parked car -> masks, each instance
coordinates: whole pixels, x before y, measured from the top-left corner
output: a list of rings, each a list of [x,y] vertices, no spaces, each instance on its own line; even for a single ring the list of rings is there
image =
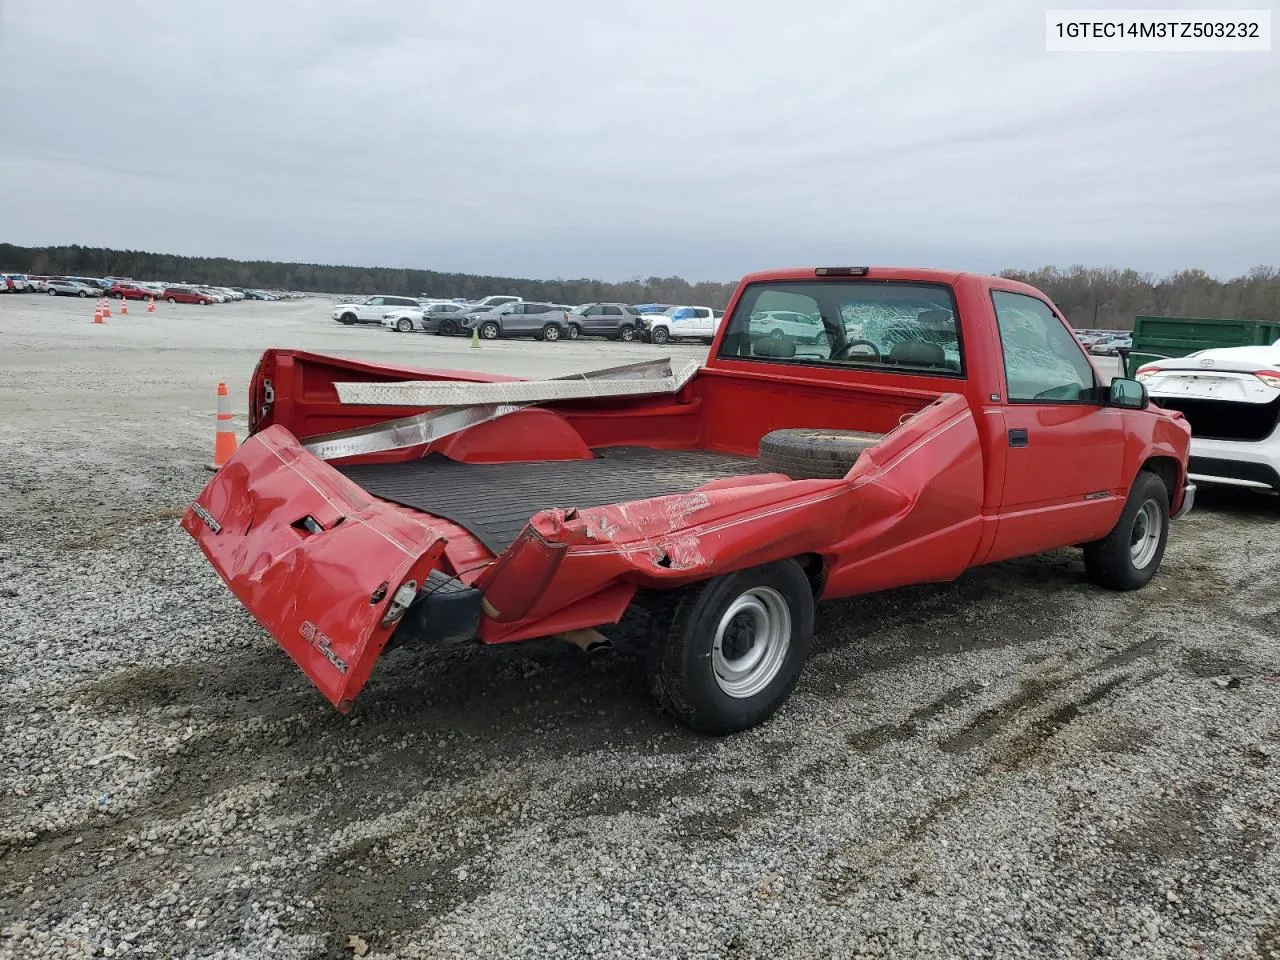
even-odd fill
[[[108,296],[118,299],[144,300],[156,296],[151,290],[130,282],[119,282],[112,285],[106,292]]]
[[[820,342],[827,336],[820,317],[789,310],[767,310],[753,314],[750,318],[750,329],[754,335],[791,339],[801,343],[816,344]]]
[[[642,370],[627,371],[602,398],[590,372],[578,378],[500,383],[460,370],[455,377],[287,350],[267,350],[249,383],[249,437],[188,508],[181,522],[226,584],[338,710],[348,713],[383,651],[400,645],[497,644],[556,635],[585,647],[611,636],[646,650],[650,687],[664,709],[695,730],[720,735],[761,724],[787,700],[810,653],[816,602],[953,579],[979,565],[1080,545],[1091,581],[1110,590],[1139,590],[1157,575],[1173,520],[1191,510],[1196,487],[1186,479],[1190,430],[1180,414],[1151,405],[1141,382],[1119,378],[1103,383],[1059,312],[1039,289],[1009,279],[921,269],[847,267],[766,271],[741,279],[707,358],[645,384]],[[752,334],[749,317],[781,300],[822,320],[831,342],[802,355],[791,341]],[[405,431],[401,405],[431,407],[450,406]],[[329,453],[315,426],[342,425]],[[458,418],[457,406],[480,404],[484,418]],[[885,331],[914,329],[916,340],[890,340]],[[522,400],[495,411],[513,386]],[[945,313],[953,335],[939,337],[940,318]]]
[[[33,291],[35,288],[34,284],[30,283],[25,275],[21,274],[0,274],[0,292],[20,293]]]
[[[381,324],[383,317],[391,307],[420,308],[417,299],[407,297],[376,295],[360,301],[341,304],[332,311],[332,319],[344,324],[367,323]]]
[[[1165,358],[1142,364],[1134,377],[1145,384],[1154,403],[1164,409],[1177,411],[1189,422],[1191,433],[1189,473],[1195,482],[1252,488],[1280,492],[1280,340],[1270,345],[1203,349],[1182,357]]]
[[[458,332],[463,309],[461,305],[446,301],[437,301],[418,308],[398,308],[385,314],[382,322],[385,327],[401,332],[419,331],[449,335]]]
[[[178,303],[190,304],[209,305],[215,302],[213,297],[195,288],[178,286],[164,288],[161,298],[171,304]]]
[[[642,315],[643,338],[655,344],[664,344],[674,340],[687,339],[697,339],[710,343],[717,329],[722,313],[707,307],[691,306],[673,306],[659,314]]]
[[[522,298],[517,296],[509,295],[491,295],[472,303],[473,306],[491,309],[511,303],[521,302]]]
[[[62,279],[51,279],[44,282],[41,287],[42,291],[52,295],[77,296],[82,298],[95,297],[101,297],[103,292],[99,287],[90,285],[78,280]]]
[[[81,283],[96,291],[99,296],[105,295],[105,290],[112,284],[99,278],[84,277],[76,276],[74,277],[65,277],[64,279]]]
[[[640,313],[634,306],[618,303],[597,303],[591,302],[569,309],[570,339],[576,339],[580,336],[601,336],[630,342],[634,339],[640,324]]]
[[[483,312],[463,315],[461,321],[467,333],[476,328],[481,338],[491,340],[503,337],[519,337],[534,336],[547,341],[555,341],[570,335],[568,312],[563,306],[541,302],[517,301]]]

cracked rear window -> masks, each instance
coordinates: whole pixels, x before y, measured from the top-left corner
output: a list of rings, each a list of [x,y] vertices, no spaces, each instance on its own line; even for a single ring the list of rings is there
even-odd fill
[[[954,297],[949,286],[940,284],[851,280],[847,281],[786,281],[753,283],[747,287],[729,319],[717,356],[726,359],[748,359],[848,366],[914,374],[964,376],[963,352]]]

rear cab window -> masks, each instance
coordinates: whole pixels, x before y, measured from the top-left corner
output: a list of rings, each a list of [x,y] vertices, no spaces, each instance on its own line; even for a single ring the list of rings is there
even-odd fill
[[[965,376],[964,353],[954,294],[949,286],[934,282],[851,280],[760,281],[747,286],[728,319],[717,357],[725,359],[848,367],[875,371],[961,378]]]

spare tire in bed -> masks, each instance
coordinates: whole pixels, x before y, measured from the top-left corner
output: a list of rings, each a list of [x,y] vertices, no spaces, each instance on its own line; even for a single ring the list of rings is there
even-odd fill
[[[764,471],[782,473],[794,479],[837,479],[843,477],[854,464],[862,451],[877,444],[885,435],[876,433],[827,429],[793,428],[773,431],[762,437],[759,446],[758,459]]]

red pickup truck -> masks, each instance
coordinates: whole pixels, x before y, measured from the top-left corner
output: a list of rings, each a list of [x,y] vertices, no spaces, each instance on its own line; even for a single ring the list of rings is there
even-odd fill
[[[955,578],[973,566],[1078,545],[1089,577],[1104,587],[1123,590],[1145,586],[1160,565],[1171,520],[1191,508],[1195,487],[1186,481],[1190,429],[1179,414],[1149,405],[1143,385],[1120,377],[1104,384],[1063,317],[1042,292],[1009,279],[920,269],[847,267],[780,270],[746,276],[738,285],[704,364],[682,371],[625,368],[538,382],[457,371],[394,368],[287,350],[266,351],[250,384],[250,436],[187,510],[182,523],[233,592],[339,710],[347,711],[388,645],[469,642],[494,644],[558,635],[585,647],[609,635],[645,644],[651,690],[672,715],[700,732],[726,733],[757,725],[779,707],[795,685],[811,645],[815,601]],[[822,330],[804,337],[752,331],[751,316],[780,310],[810,317]]]

